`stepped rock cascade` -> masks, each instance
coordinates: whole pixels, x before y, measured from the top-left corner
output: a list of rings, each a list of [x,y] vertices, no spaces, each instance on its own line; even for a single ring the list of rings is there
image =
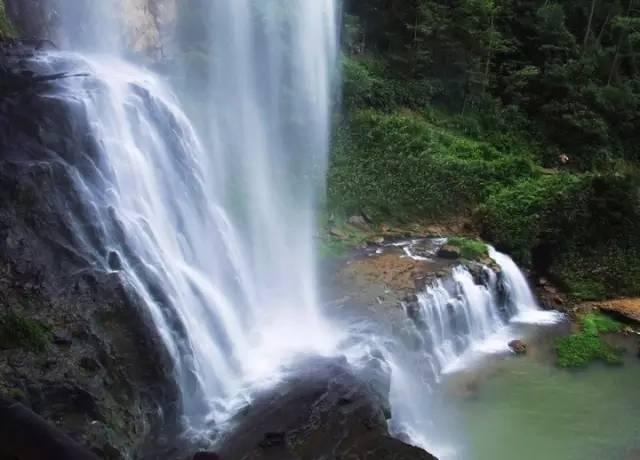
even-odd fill
[[[337,340],[318,311],[313,240],[315,206],[323,187],[328,152],[329,116],[337,43],[337,10],[333,0],[290,2],[285,16],[278,2],[228,0],[212,3],[211,74],[208,89],[201,89],[211,114],[207,134],[197,133],[162,79],[122,59],[121,25],[113,14],[122,6],[118,1],[91,2],[91,9],[78,9],[75,0],[56,0],[63,38],[77,53],[51,53],[39,59],[56,71],[61,67],[91,75],[87,78],[70,78],[58,83],[51,97],[63,102],[91,127],[86,135],[92,152],[75,166],[75,189],[84,195],[88,210],[77,216],[78,237],[94,252],[97,264],[121,273],[148,307],[148,311],[174,361],[186,426],[194,434],[224,420],[249,399],[250,387],[277,379],[279,366],[300,353],[330,354]],[[87,212],[97,228],[92,235],[83,230]]]
[[[401,347],[386,347],[385,357],[392,367],[391,398],[392,418],[390,422],[391,430],[398,436],[409,439],[411,443],[427,449],[442,458],[460,458],[458,440],[452,440],[448,446],[444,445],[456,431],[455,426],[447,426],[446,413],[438,407],[437,384],[444,374],[455,372],[468,366],[485,353],[509,353],[508,342],[516,338],[512,326],[517,323],[542,324],[552,324],[562,320],[562,315],[556,312],[540,310],[523,274],[511,258],[490,247],[489,254],[499,267],[498,274],[488,267],[482,267],[474,273],[462,266],[454,267],[451,279],[437,280],[418,295],[419,310],[411,314],[419,342],[411,351]]]

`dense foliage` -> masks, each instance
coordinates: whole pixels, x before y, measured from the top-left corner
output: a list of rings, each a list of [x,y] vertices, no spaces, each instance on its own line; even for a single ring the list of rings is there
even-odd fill
[[[348,213],[361,211],[376,220],[401,221],[471,215],[482,236],[543,274],[555,278],[577,299],[622,295],[640,295],[640,177],[640,71],[638,60],[640,37],[640,1],[572,0],[564,2],[540,0],[347,0],[343,42],[344,110],[338,121],[329,182],[329,202],[333,209]]]
[[[640,81],[638,71],[638,45],[640,41],[640,3],[636,0],[571,0],[562,2],[541,0],[352,0],[347,2],[345,49],[356,60],[346,67],[350,77],[368,77],[368,84],[377,104],[389,105],[389,99],[402,105],[440,104],[460,113],[493,105],[514,107],[532,121],[549,142],[548,163],[556,162],[558,153],[567,153],[575,166],[594,165],[613,157],[640,159],[639,132]],[[383,91],[376,80],[382,75],[390,83]]]

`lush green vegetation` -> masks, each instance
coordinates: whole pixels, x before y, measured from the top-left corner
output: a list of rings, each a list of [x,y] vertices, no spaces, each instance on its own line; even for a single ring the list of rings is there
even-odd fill
[[[346,3],[347,16],[343,47],[344,90],[342,115],[338,118],[328,190],[330,208],[346,215],[363,211],[375,221],[398,222],[471,216],[482,237],[564,286],[577,299],[593,299],[616,295],[640,295],[640,238],[636,229],[640,218],[640,61],[640,5],[628,0],[573,0],[565,2],[537,0],[406,0],[351,0]]]
[[[43,351],[49,341],[49,332],[47,328],[38,321],[10,312],[0,316],[0,349],[22,348],[34,351]]]
[[[620,351],[605,342],[600,336],[600,334],[619,332],[622,328],[621,324],[611,318],[600,313],[587,313],[580,321],[581,327],[580,331],[569,336],[561,339],[556,344],[556,350],[558,357],[558,365],[562,367],[568,367],[572,368],[584,366],[595,360],[601,360],[609,364],[618,364],[621,362]]]
[[[448,239],[448,244],[459,249],[463,258],[469,260],[476,260],[489,256],[487,245],[483,242],[478,240],[462,237],[453,237]]]
[[[496,185],[513,184],[517,179],[533,174],[534,166],[529,158],[499,149],[489,143],[472,139],[429,122],[425,117],[407,111],[390,114],[369,110],[354,112],[344,127],[338,132],[335,143],[333,163],[329,179],[329,197],[331,205],[341,208],[348,213],[361,210],[376,219],[409,220],[417,216],[437,217],[470,211]]]

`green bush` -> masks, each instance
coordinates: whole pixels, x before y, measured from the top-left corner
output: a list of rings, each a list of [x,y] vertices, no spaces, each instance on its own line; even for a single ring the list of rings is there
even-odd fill
[[[427,122],[423,117],[411,112],[387,114],[373,111],[358,111],[338,128],[333,147],[333,159],[329,176],[329,203],[334,208],[348,213],[364,211],[373,218],[403,220],[428,217],[445,217],[467,212],[475,206],[497,185],[513,184],[519,179],[532,174],[534,169],[530,158],[499,151],[487,143],[475,141]]]
[[[551,268],[551,273],[558,279],[562,281],[567,291],[577,301],[592,300],[597,300],[609,297],[622,296],[640,296],[640,244],[633,244],[627,241],[625,235],[621,235],[617,241],[613,240],[593,246],[584,245],[578,248],[571,248],[566,252],[559,255],[557,260]]]
[[[343,83],[343,98],[344,104],[348,111],[371,108],[388,112],[402,108],[417,109],[422,109],[430,103],[433,95],[438,89],[426,80],[419,80],[403,79],[390,76],[379,60],[370,57],[362,56],[358,58],[343,56],[342,61]]]
[[[475,217],[485,239],[492,241],[499,247],[512,253],[522,263],[534,262],[534,268],[555,278],[576,300],[593,300],[616,295],[640,295],[640,236],[637,232],[637,223],[640,218],[639,183],[634,174],[575,174],[563,173],[526,179],[513,186],[497,188],[478,209]]]
[[[609,364],[617,364],[621,363],[620,351],[603,341],[599,334],[619,332],[622,328],[621,324],[611,318],[599,313],[590,313],[581,318],[581,331],[564,338],[558,340],[556,344],[557,360],[559,366],[568,368],[583,367],[596,360],[601,360]]]
[[[527,178],[512,186],[496,189],[479,208],[476,213],[476,219],[485,237],[503,249],[515,254],[520,262],[530,262],[532,248],[541,240],[562,238],[561,229],[564,220],[572,221],[572,213],[579,205],[580,193],[584,186],[584,177],[572,174],[556,174]]]
[[[448,244],[456,247],[460,249],[462,257],[468,260],[475,260],[480,259],[489,255],[487,245],[482,241],[461,237],[453,237],[448,239]]]

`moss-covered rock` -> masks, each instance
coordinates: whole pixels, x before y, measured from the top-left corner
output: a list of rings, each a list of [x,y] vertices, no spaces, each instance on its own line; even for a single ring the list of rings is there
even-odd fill
[[[558,365],[562,367],[571,368],[584,367],[593,361],[600,360],[610,364],[621,364],[621,351],[610,345],[601,338],[601,334],[620,332],[622,329],[622,325],[616,321],[600,313],[588,313],[580,319],[580,324],[581,330],[569,336],[558,340],[556,344],[557,360]]]
[[[50,333],[48,328],[39,321],[11,312],[0,315],[0,349],[5,349],[20,348],[33,351],[43,351],[46,347],[50,339]]]
[[[448,239],[447,245],[458,248],[461,256],[465,259],[473,261],[477,261],[485,259],[489,256],[487,245],[483,242],[475,239],[463,237],[453,237]]]

